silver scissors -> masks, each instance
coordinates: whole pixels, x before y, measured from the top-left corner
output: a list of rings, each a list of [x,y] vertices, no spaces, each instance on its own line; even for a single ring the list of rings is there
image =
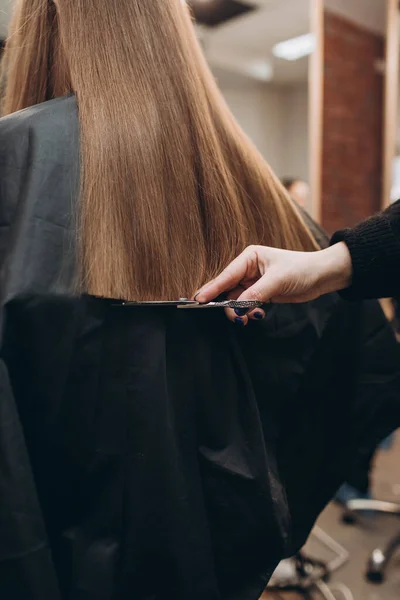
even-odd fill
[[[203,304],[191,299],[182,298],[178,300],[166,301],[142,301],[122,302],[120,306],[131,307],[159,307],[166,306],[175,307],[181,309],[196,309],[219,308],[230,308],[234,309],[237,308],[250,310],[256,308],[261,307],[264,303],[254,300],[246,300],[242,301],[238,300],[232,300],[216,301]]]

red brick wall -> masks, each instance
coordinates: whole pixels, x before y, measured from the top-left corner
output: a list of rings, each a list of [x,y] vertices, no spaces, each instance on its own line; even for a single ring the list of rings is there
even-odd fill
[[[334,14],[325,12],[324,100],[323,119],[323,152],[321,212],[323,226],[330,232],[345,226],[350,226],[379,210],[381,199],[383,110],[384,77],[376,70],[376,61],[384,58],[384,38],[367,31]]]

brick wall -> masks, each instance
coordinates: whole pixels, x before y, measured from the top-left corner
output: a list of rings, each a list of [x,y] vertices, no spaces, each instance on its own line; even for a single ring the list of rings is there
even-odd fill
[[[325,43],[323,131],[323,153],[321,211],[322,223],[329,233],[344,226],[350,226],[379,210],[381,199],[383,111],[384,77],[376,70],[376,61],[384,58],[384,39],[351,23],[339,16],[325,12]]]

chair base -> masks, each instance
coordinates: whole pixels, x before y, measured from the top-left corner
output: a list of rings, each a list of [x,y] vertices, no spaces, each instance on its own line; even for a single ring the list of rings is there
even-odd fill
[[[382,549],[378,548],[373,551],[369,558],[366,573],[366,577],[369,582],[379,584],[383,582],[385,578],[387,568],[396,550],[400,548],[400,532],[388,542],[389,543]],[[379,514],[390,514],[400,517],[400,504],[376,500],[362,499],[353,499],[346,503],[342,518],[344,522],[353,524],[357,519],[357,515],[362,513],[367,510],[372,510]]]

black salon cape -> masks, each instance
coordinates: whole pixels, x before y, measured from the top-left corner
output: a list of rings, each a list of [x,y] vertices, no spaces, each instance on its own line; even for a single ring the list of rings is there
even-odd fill
[[[73,296],[75,234],[73,217],[77,194],[79,137],[75,99],[68,96],[0,120],[0,248],[1,270],[0,459],[0,598],[6,600],[257,600],[279,560],[301,548],[317,516],[346,476],[353,455],[367,455],[377,442],[400,424],[399,353],[391,332],[377,304],[346,304],[333,294],[307,305],[271,307],[265,320],[240,331],[220,311],[120,308],[109,301]]]

